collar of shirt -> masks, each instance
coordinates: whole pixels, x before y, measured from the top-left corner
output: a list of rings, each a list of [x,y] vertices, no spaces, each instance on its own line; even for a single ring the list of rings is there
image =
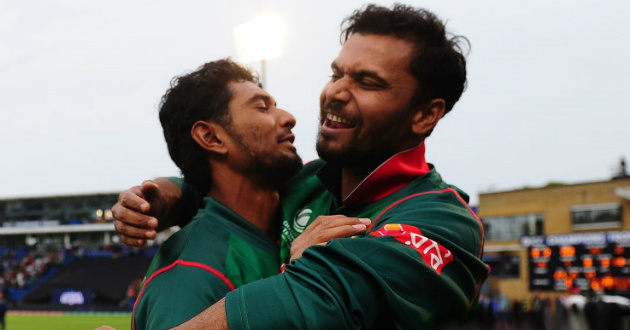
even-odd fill
[[[380,165],[370,174],[343,200],[343,204],[347,206],[372,202],[383,198],[402,188],[417,178],[428,173],[432,169],[425,159],[425,147],[424,142],[416,147],[397,153]],[[327,163],[318,170],[317,175],[327,189],[337,197],[337,200],[341,200],[340,196],[341,188],[341,167]]]

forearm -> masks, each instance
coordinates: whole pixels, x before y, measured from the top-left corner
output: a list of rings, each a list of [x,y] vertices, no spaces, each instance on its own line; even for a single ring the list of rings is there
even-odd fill
[[[190,320],[171,329],[174,330],[229,330],[228,328],[225,309],[225,298],[223,298]]]
[[[226,314],[230,330],[289,330],[300,329],[304,330],[327,329],[343,330],[348,329],[361,329],[353,309],[358,301],[346,301],[346,291],[340,279],[327,270],[310,268],[300,264],[298,266],[288,265],[284,273],[251,283],[245,285],[227,294],[226,299]],[[300,259],[311,257],[307,248],[307,254]],[[366,308],[372,308],[374,304],[368,303]],[[370,302],[375,299],[365,299]]]
[[[445,267],[440,274],[416,256],[417,252],[391,240],[381,239],[358,238],[336,240],[325,246],[316,246],[306,250],[304,256],[293,265],[287,266],[283,274],[245,285],[230,293],[226,298],[226,308],[229,326],[231,330],[350,329],[360,329],[401,328],[426,329],[433,327],[436,322],[463,317],[476,295],[479,283],[487,274],[487,268],[474,256],[459,251],[457,260]],[[468,259],[469,265],[464,264],[461,259]]]

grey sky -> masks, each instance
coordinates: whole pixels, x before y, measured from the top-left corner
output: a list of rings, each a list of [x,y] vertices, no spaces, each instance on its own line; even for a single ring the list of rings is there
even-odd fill
[[[231,28],[269,10],[282,16],[288,28],[283,57],[267,63],[267,84],[280,106],[294,113],[298,121],[296,146],[305,160],[315,159],[314,142],[316,134],[319,92],[330,74],[329,66],[339,50],[339,22],[365,1],[356,1],[162,1],[0,1],[0,162],[0,198],[118,191],[155,176],[179,174],[166,151],[157,116],[157,104],[172,77],[194,69],[206,61],[236,55]],[[427,157],[447,180],[468,192],[476,204],[478,192],[544,185],[549,180],[572,183],[609,179],[622,156],[630,163],[630,4],[627,0],[571,1],[499,1],[435,0],[406,2],[430,9],[447,21],[450,31],[467,36],[473,46],[468,61],[469,87],[453,111],[443,119],[427,142]],[[392,1],[374,1],[388,6]]]

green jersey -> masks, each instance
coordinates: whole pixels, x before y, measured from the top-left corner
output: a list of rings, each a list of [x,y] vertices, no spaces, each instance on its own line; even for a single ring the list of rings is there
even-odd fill
[[[199,210],[190,223],[169,238],[159,249],[150,266],[134,307],[132,325],[133,330],[148,329],[155,330],[172,328],[190,319],[226,295],[226,293],[241,285],[279,273],[280,267],[277,243],[273,241],[255,226],[212,198],[207,197],[203,199],[205,207]]]
[[[226,295],[226,311],[230,330],[333,329],[427,329],[450,320],[463,318],[476,300],[482,282],[490,271],[481,259],[483,248],[483,226],[467,203],[468,196],[453,186],[444,183],[435,169],[425,162],[423,145],[395,155],[375,170],[345,199],[340,198],[341,169],[319,160],[308,164],[289,184],[282,198],[284,218],[281,247],[283,262],[288,260],[291,242],[318,216],[338,214],[372,219],[372,225],[364,235],[331,240],[328,244],[311,247],[305,250],[302,257],[286,265],[282,274],[245,285]]]

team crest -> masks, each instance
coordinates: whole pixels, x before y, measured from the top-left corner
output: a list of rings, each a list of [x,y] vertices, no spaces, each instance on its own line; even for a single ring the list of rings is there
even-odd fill
[[[293,230],[298,233],[302,233],[309,223],[312,214],[312,210],[307,208],[306,208],[300,211],[294,218],[293,225]]]

